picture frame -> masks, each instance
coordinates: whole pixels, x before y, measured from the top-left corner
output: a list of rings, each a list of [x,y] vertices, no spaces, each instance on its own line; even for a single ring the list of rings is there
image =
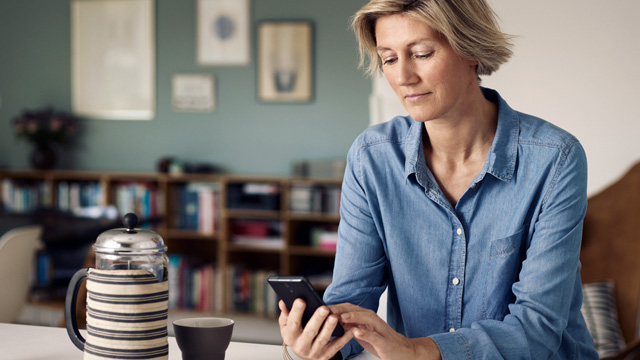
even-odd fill
[[[258,24],[257,47],[258,62],[257,67],[257,98],[263,102],[279,102],[283,103],[308,102],[313,99],[313,24],[309,21],[294,20],[290,21],[265,21]]]
[[[155,21],[154,0],[71,0],[71,16],[72,110],[75,115],[90,118],[116,120],[152,120],[155,114]]]
[[[172,78],[172,107],[175,112],[213,112],[215,109],[215,88],[214,84],[215,80],[212,74],[175,74]]]
[[[250,63],[250,0],[197,0],[197,46],[196,54],[197,64],[203,66],[232,65],[246,65]]]

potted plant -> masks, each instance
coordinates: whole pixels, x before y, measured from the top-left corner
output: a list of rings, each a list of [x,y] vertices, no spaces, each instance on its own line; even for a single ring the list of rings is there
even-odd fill
[[[57,161],[57,155],[55,151],[54,145],[68,146],[72,137],[77,131],[76,119],[71,115],[63,112],[55,111],[51,108],[39,110],[26,110],[20,115],[13,119],[13,126],[15,135],[19,138],[27,141],[34,145],[30,155],[30,161],[32,166],[37,169],[50,169],[54,167]]]

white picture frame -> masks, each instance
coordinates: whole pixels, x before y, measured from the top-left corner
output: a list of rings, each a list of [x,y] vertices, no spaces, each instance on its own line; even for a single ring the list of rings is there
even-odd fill
[[[197,39],[196,54],[197,64],[202,66],[235,65],[246,65],[250,63],[250,5],[249,0],[197,0]]]
[[[152,120],[155,115],[155,49],[154,0],[72,0],[71,4],[72,98],[72,108],[75,115],[89,118],[118,120]]]
[[[172,78],[172,107],[175,112],[213,112],[215,109],[215,80],[212,74],[175,74]]]
[[[263,102],[308,102],[312,100],[313,94],[313,24],[308,21],[266,21],[259,24],[258,29],[258,99]]]

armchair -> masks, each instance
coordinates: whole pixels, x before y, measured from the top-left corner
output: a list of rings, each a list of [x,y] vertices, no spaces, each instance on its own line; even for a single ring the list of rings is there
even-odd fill
[[[602,282],[609,282],[615,307],[623,340],[624,347],[610,354],[602,355],[602,359],[640,359],[640,315],[639,311],[640,295],[640,232],[637,228],[640,224],[640,162],[632,167],[622,178],[601,192],[589,198],[587,211],[584,224],[581,258],[582,265],[581,276],[585,289],[591,284]],[[610,321],[616,316],[609,316]]]
[[[40,226],[36,225],[20,227],[10,230],[3,234],[0,238],[0,286],[3,290],[0,293],[0,322],[12,322],[17,319],[23,306],[26,304],[32,278],[33,266],[33,259],[40,241],[42,230]]]

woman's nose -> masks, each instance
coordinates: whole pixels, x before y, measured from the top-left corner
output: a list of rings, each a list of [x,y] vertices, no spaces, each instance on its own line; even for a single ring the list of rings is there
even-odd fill
[[[398,70],[396,82],[400,85],[409,85],[416,82],[417,76],[413,62],[406,60],[398,60]]]

